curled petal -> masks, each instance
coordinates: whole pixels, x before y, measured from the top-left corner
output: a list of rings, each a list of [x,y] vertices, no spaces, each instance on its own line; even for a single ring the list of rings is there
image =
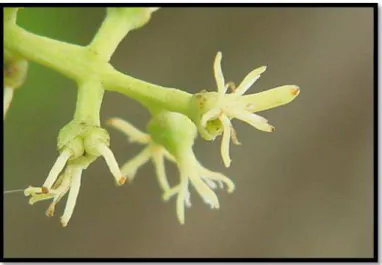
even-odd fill
[[[219,93],[220,94],[225,94],[227,89],[227,88],[225,85],[224,77],[221,66],[222,54],[221,52],[218,52],[215,58],[214,63],[214,74],[217,86],[217,90]]]
[[[201,121],[201,125],[204,127],[206,127],[208,121],[213,120],[219,117],[219,116],[222,112],[221,109],[217,108],[214,108],[208,111],[202,116]]]
[[[29,196],[37,193],[44,193],[44,189],[41,187],[36,187],[30,186],[24,190],[24,194],[25,196]]]
[[[117,185],[121,185],[125,183],[126,179],[122,174],[120,170],[117,162],[112,152],[107,146],[107,145],[103,143],[99,143],[97,147],[98,152],[103,156],[108,166],[110,171],[114,177],[116,181]]]

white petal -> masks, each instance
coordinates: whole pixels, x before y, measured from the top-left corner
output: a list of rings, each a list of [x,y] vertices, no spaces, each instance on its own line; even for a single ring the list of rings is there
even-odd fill
[[[229,193],[233,192],[233,191],[235,187],[234,183],[227,177],[220,173],[211,171],[203,167],[202,168],[201,174],[205,175],[205,177],[215,181],[217,181],[222,185],[222,183],[225,183],[227,186],[227,190]],[[224,188],[222,186],[220,187]]]
[[[35,204],[37,202],[50,199],[54,197],[56,195],[47,193],[46,194],[42,193],[43,194],[36,194],[32,195],[28,202],[31,205]]]
[[[189,208],[192,206],[191,201],[191,195],[188,189],[188,186],[185,192],[184,201],[186,207]]]
[[[150,145],[149,147],[144,148],[139,154],[129,161],[122,166],[121,170],[123,175],[125,175],[131,182],[135,176],[137,169],[147,162],[150,158],[152,154],[150,149]]]
[[[217,188],[217,184],[211,180],[207,177],[202,177],[203,181],[205,181],[208,186],[212,189],[216,189]]]
[[[124,133],[128,136],[130,141],[132,142],[136,142],[144,144],[148,143],[151,137],[147,134],[142,132],[126,121],[119,118],[112,118],[107,121],[108,122],[106,123],[110,125]]]
[[[36,187],[30,186],[24,190],[24,195],[26,196],[30,196],[32,194],[39,193],[43,193],[43,188],[41,187]]]
[[[77,198],[79,193],[81,182],[81,180],[82,168],[78,167],[73,169],[73,174],[71,182],[71,185],[67,202],[64,212],[61,218],[61,222],[62,226],[66,227],[73,213],[76,203]]]
[[[190,180],[193,185],[197,191],[204,201],[206,203],[210,205],[212,210],[214,208],[219,208],[219,202],[217,197],[215,193],[206,183],[201,180],[201,178],[195,175],[190,175]]]
[[[181,224],[184,224],[185,222],[185,203],[186,193],[188,190],[188,179],[185,177],[187,176],[181,176],[182,182],[180,183],[180,187],[177,198],[176,205],[176,211],[178,219]]]
[[[248,106],[248,110],[251,112],[257,112],[262,111],[284,105],[292,101],[299,95],[300,91],[299,87],[294,85],[285,85],[250,95],[246,95],[240,98],[240,101]]]
[[[170,189],[170,187],[167,179],[164,165],[164,161],[163,154],[158,152],[155,152],[152,157],[156,173],[157,177],[160,187],[162,190],[164,192]]]
[[[123,176],[119,168],[119,166],[112,152],[107,146],[107,145],[103,143],[99,143],[97,147],[97,151],[103,156],[109,168],[109,169],[116,181],[117,185],[122,185],[126,181],[126,177]]]
[[[72,176],[68,175],[66,175],[61,184],[56,190],[52,190],[53,193],[54,191],[55,196],[53,199],[52,203],[51,203],[46,211],[46,215],[49,216],[53,216],[56,204],[63,198],[68,191],[71,185],[71,180]]]
[[[46,180],[43,185],[43,187],[47,188],[49,190],[52,186],[56,180],[63,168],[64,168],[67,161],[70,157],[72,154],[72,153],[69,149],[65,149],[60,155],[57,159],[50,172]]]
[[[227,89],[225,85],[224,77],[221,66],[222,55],[221,52],[218,52],[215,58],[214,65],[214,74],[217,86],[217,91],[221,94],[225,94]]]
[[[260,130],[268,132],[272,132],[276,129],[275,128],[267,123],[267,120],[259,116],[248,111],[243,111],[239,112],[236,112],[235,115],[236,115],[235,118],[236,118],[243,121]]]
[[[221,145],[221,155],[224,163],[226,167],[229,167],[231,162],[229,151],[231,136],[231,123],[229,119],[226,115],[222,115],[220,118],[221,121],[223,125],[223,135]]]
[[[263,66],[256,69],[251,72],[245,77],[241,83],[237,88],[234,93],[236,95],[242,95],[259,79],[261,74],[266,71],[266,66]]]
[[[163,193],[162,198],[164,201],[168,201],[171,197],[178,193],[180,189],[180,184],[176,186],[169,189],[165,192]]]

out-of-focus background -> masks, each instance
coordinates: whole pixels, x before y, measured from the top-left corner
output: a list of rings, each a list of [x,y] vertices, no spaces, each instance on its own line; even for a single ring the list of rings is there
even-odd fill
[[[221,209],[213,211],[192,191],[192,208],[186,211],[186,224],[182,226],[177,222],[174,199],[164,204],[151,163],[139,170],[133,183],[117,188],[103,160],[99,159],[84,172],[81,190],[74,214],[67,228],[61,228],[59,219],[66,201],[61,202],[53,218],[45,217],[46,201],[30,207],[21,193],[4,195],[5,257],[372,257],[373,225],[373,14],[372,8],[163,8],[155,13],[146,26],[127,35],[112,58],[112,63],[118,70],[140,79],[165,86],[180,88],[192,93],[205,89],[216,90],[212,70],[213,59],[219,49],[223,54],[223,71],[227,79],[238,83],[251,69],[266,64],[267,70],[249,92],[253,93],[286,84],[297,84],[302,89],[299,97],[288,105],[261,113],[277,128],[275,133],[264,133],[240,122],[234,122],[242,146],[232,146],[232,166],[226,170],[221,160],[218,141],[208,142],[198,139],[194,148],[198,159],[208,168],[225,173],[235,181],[236,189],[232,195],[219,191]],[[8,190],[42,184],[57,157],[56,140],[59,129],[72,119],[76,97],[75,82],[32,62],[26,83],[16,94],[5,122],[5,137],[4,188]],[[104,17],[105,8],[27,8],[19,12],[19,24],[32,32],[82,45],[89,43]],[[128,120],[139,128],[144,130],[149,113],[137,103],[120,94],[108,92],[102,107],[102,121],[117,116]],[[103,124],[111,136],[111,147],[120,164],[137,154],[143,147],[128,142],[125,136]],[[169,165],[168,172],[172,184],[177,184],[178,174],[174,166]]]

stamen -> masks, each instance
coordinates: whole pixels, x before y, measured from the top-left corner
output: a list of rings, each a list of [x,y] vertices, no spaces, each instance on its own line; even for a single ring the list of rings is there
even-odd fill
[[[240,96],[244,94],[260,77],[261,74],[266,71],[266,66],[262,66],[254,70],[247,75],[240,84],[235,91],[234,94]]]
[[[67,161],[70,157],[72,154],[72,153],[69,149],[65,149],[60,155],[53,166],[46,180],[43,185],[43,187],[49,190],[52,186],[56,180],[60,173],[63,169],[64,168]]]
[[[170,189],[170,187],[167,179],[164,165],[164,161],[163,154],[158,152],[155,152],[152,157],[159,185],[163,192],[164,192]]]
[[[108,166],[110,171],[114,177],[116,181],[117,185],[123,185],[126,180],[126,179],[122,174],[120,170],[117,162],[111,150],[103,143],[99,143],[97,147],[98,152],[103,156]]]
[[[150,145],[149,147],[144,148],[139,154],[129,161],[122,166],[121,171],[123,175],[127,176],[127,177],[131,182],[134,178],[137,170],[150,159],[151,155]]]
[[[74,167],[71,183],[71,185],[68,197],[66,206],[63,214],[61,217],[61,223],[63,227],[66,227],[73,213],[76,202],[78,195],[81,183],[81,177],[82,171],[83,169],[79,167],[75,168]]]
[[[108,120],[107,121],[107,125],[108,124],[119,130],[124,133],[129,137],[129,141],[132,142],[137,142],[142,144],[146,144],[150,141],[150,137],[149,135],[142,132],[126,121],[118,118],[112,118]]]
[[[222,55],[221,52],[218,52],[215,58],[214,63],[214,74],[217,86],[217,90],[219,94],[225,94],[227,89],[225,86],[224,76],[222,71],[221,64]]]
[[[223,135],[221,143],[221,153],[223,161],[226,167],[229,167],[231,162],[230,156],[229,153],[229,147],[231,136],[231,123],[229,119],[226,115],[222,115],[219,119],[220,119],[223,125]]]
[[[3,105],[4,103],[3,110],[3,119],[5,119],[6,115],[11,103],[13,97],[14,91],[14,89],[9,87],[5,87],[4,90],[4,98]]]

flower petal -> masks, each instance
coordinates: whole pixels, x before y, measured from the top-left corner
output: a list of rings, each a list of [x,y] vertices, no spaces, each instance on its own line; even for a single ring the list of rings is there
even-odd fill
[[[73,169],[73,177],[72,175],[71,185],[70,189],[66,206],[63,214],[61,217],[61,223],[63,227],[66,227],[73,213],[76,202],[78,196],[81,183],[82,168],[78,167],[77,167]]]
[[[72,154],[73,153],[69,150],[71,149],[65,149],[60,155],[57,159],[50,172],[46,180],[42,186],[49,190],[52,186],[56,180],[63,168],[64,168],[67,161],[70,157]]]
[[[223,134],[221,144],[221,155],[225,166],[228,167],[230,166],[231,160],[229,153],[229,148],[231,137],[231,127],[232,127],[231,123],[229,119],[226,115],[222,115],[220,118],[221,121],[223,125]]]
[[[221,94],[225,94],[227,89],[225,85],[224,77],[221,66],[222,55],[221,52],[218,52],[215,58],[214,65],[214,74],[217,86],[217,91]]]
[[[234,93],[236,95],[242,96],[256,81],[260,78],[261,74],[265,72],[267,67],[265,65],[254,70],[247,75],[236,89]]]
[[[107,121],[107,125],[108,124],[119,130],[128,136],[130,142],[137,142],[142,144],[146,144],[150,141],[150,136],[147,134],[142,132],[126,121],[119,118],[112,118]]]
[[[186,193],[188,190],[188,179],[186,175],[184,175],[180,177],[182,180],[179,186],[179,190],[176,203],[176,211],[178,219],[181,224],[184,224],[185,222],[185,209]]]
[[[125,183],[126,179],[122,174],[119,168],[119,166],[112,152],[107,145],[103,143],[99,143],[97,147],[98,152],[103,156],[108,166],[110,171],[114,177],[117,185],[122,185]]]
[[[201,174],[202,174],[206,177],[204,178],[208,178],[212,180],[225,183],[227,187],[227,191],[230,193],[234,191],[235,187],[235,185],[231,179],[220,173],[211,171],[203,167],[202,168]]]
[[[243,96],[240,100],[244,103],[246,103],[249,107],[247,110],[251,112],[257,112],[262,111],[280,106],[286,104],[290,102],[298,96],[300,91],[299,87],[294,85],[286,85],[264,91],[259,93],[248,95]]]
[[[148,146],[142,150],[139,154],[129,161],[124,164],[121,169],[122,174],[126,176],[131,182],[135,176],[136,172],[138,169],[140,167],[148,161],[152,155],[150,146]]]
[[[240,112],[236,112],[235,114],[235,118],[236,118],[243,121],[260,130],[268,132],[272,132],[276,129],[275,128],[267,123],[267,120],[259,116],[248,111],[242,111]]]
[[[163,154],[159,152],[155,152],[152,156],[152,161],[153,161],[157,177],[159,184],[163,192],[164,192],[170,189],[170,188],[166,175],[164,163],[164,159]]]
[[[218,209],[219,207],[219,202],[217,197],[214,191],[204,182],[203,182],[199,176],[192,174],[191,173],[189,178],[191,182],[197,191],[204,201],[206,203],[210,205],[211,209],[215,209],[214,208]]]

